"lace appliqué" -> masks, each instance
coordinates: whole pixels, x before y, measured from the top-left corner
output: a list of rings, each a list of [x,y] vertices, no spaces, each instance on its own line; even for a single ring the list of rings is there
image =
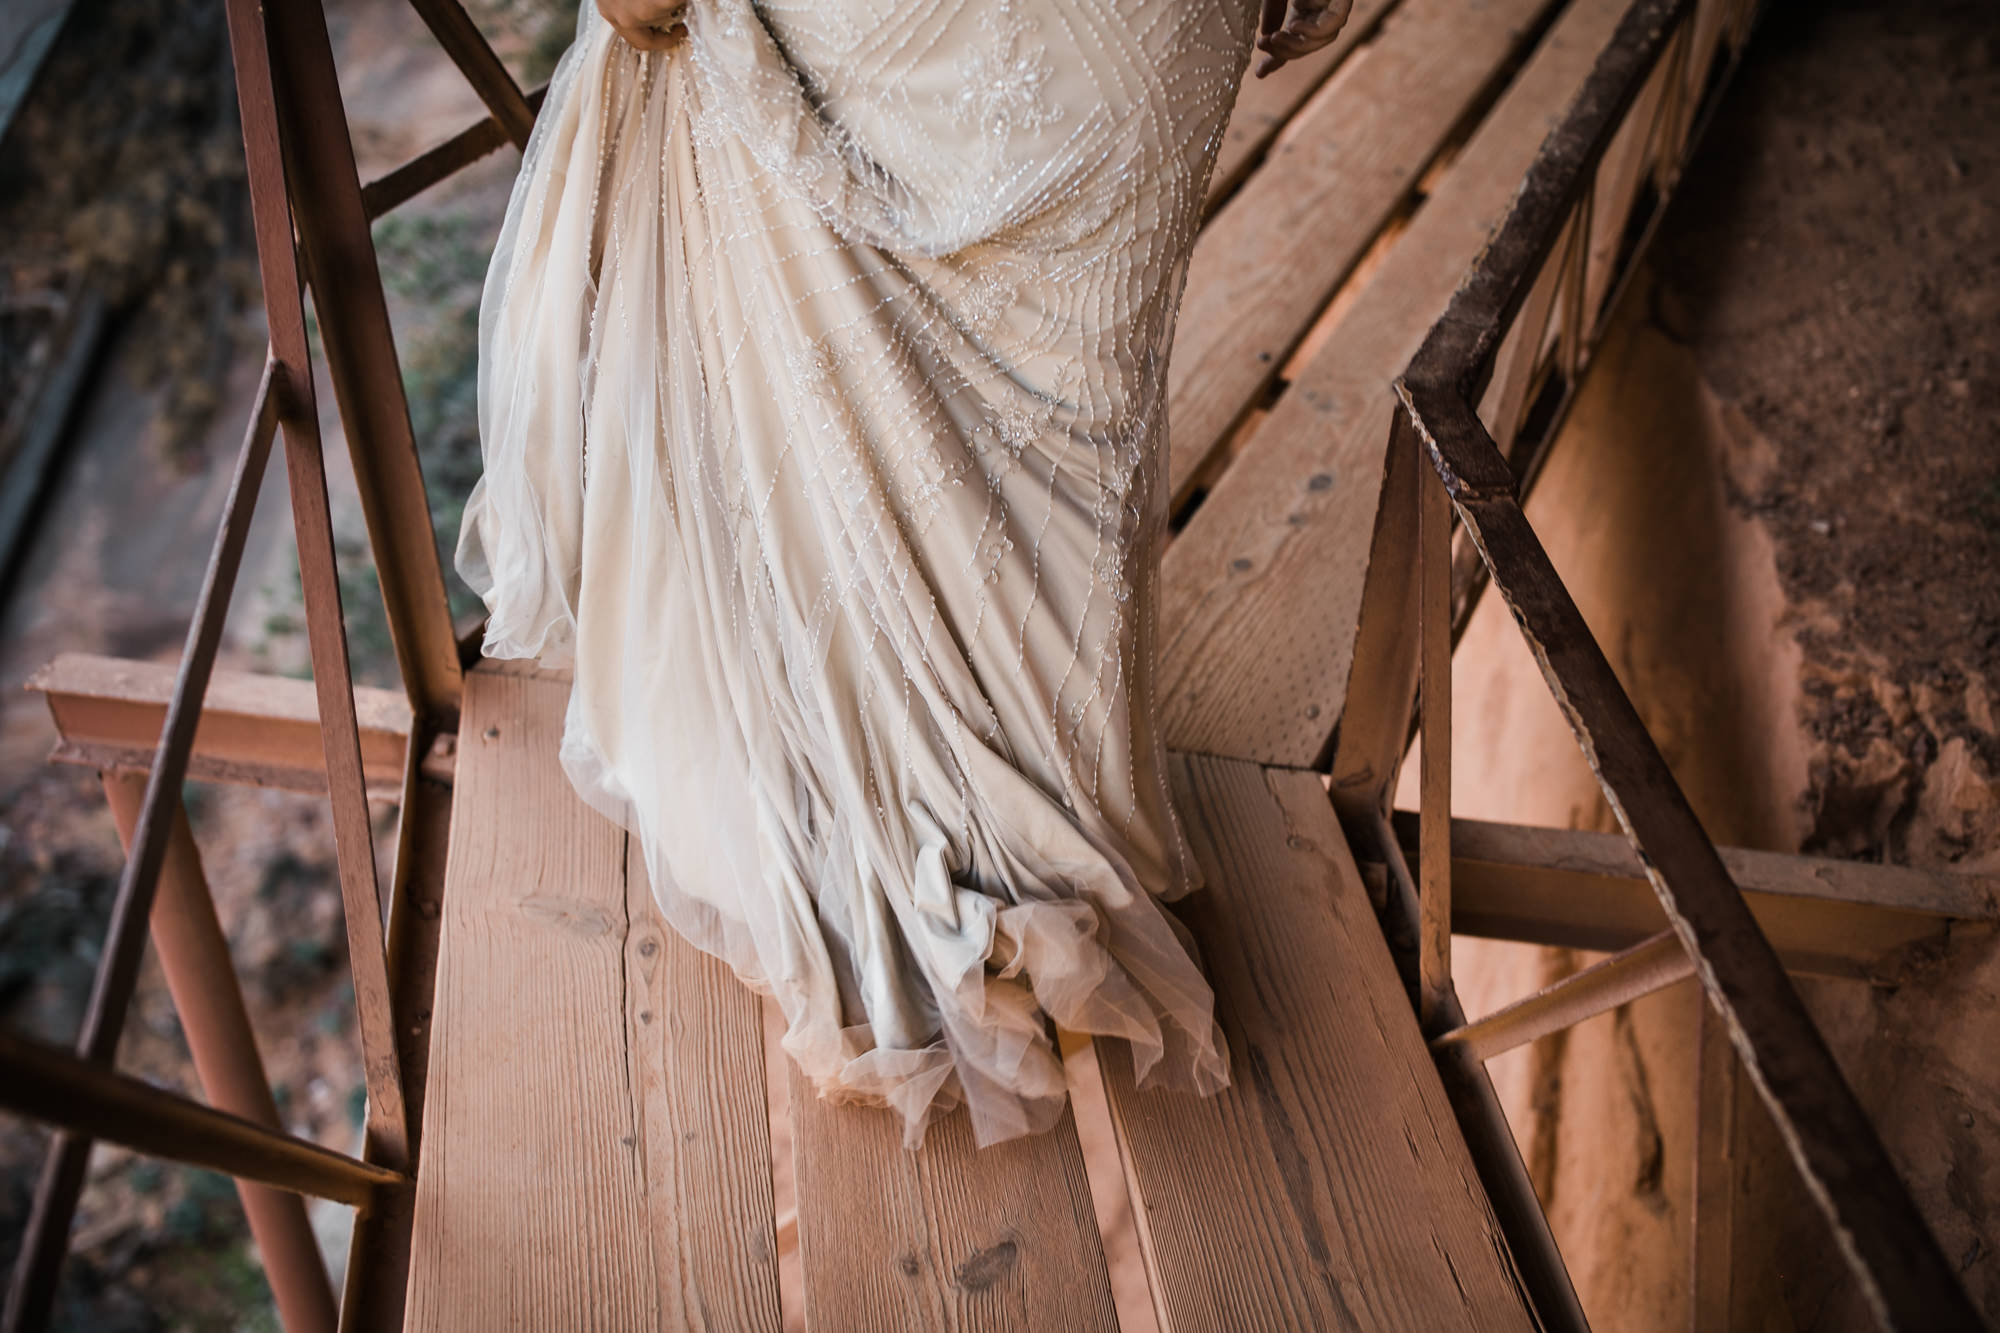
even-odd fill
[[[983,267],[971,280],[958,298],[958,317],[968,333],[977,339],[990,336],[1017,298],[1026,276],[1019,265],[1004,260]]]
[[[1063,108],[1046,97],[1046,88],[1054,73],[1046,58],[1046,48],[1034,38],[1035,25],[1018,11],[1018,0],[1001,0],[986,18],[990,40],[967,52],[956,65],[961,86],[950,107],[956,119],[976,132],[988,144],[1017,132],[1037,130],[1061,120]]]
[[[996,481],[1017,468],[1027,450],[1039,440],[1052,415],[1051,405],[1039,400],[1026,400],[1016,397],[1002,403],[985,404],[985,421],[976,431],[973,442],[975,451],[986,463],[989,475]]]
[[[803,390],[823,391],[831,387],[835,376],[847,360],[845,351],[830,336],[798,342],[788,348],[785,357],[785,370],[792,383]]]

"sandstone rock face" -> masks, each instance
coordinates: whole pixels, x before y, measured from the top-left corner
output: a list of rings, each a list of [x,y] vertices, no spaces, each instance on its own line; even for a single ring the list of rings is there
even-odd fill
[[[1712,836],[1721,843],[1992,874],[2000,865],[2000,471],[1994,331],[2000,323],[2000,232],[1991,181],[2000,170],[2000,88],[1989,9],[1846,4],[1772,13],[1661,235],[1653,279],[1629,293],[1529,507],[1530,517]],[[1698,994],[1686,983],[1493,1062],[1493,1072],[1593,1324],[1604,1329],[1688,1329]],[[1800,978],[1801,991],[1977,1304],[2000,1316],[2000,941],[1977,927],[1869,982]],[[1615,827],[1513,626],[1496,600],[1480,607],[1455,660],[1455,813],[1606,831]],[[1752,1091],[1741,1085],[1729,1134],[1734,1223],[1727,1328],[1864,1330],[1874,1326]],[[1476,1015],[1592,961],[1571,951],[1460,940],[1454,966],[1468,1012]]]

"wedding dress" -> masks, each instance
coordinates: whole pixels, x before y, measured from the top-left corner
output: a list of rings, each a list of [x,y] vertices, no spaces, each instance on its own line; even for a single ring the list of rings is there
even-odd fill
[[[667,920],[783,1008],[786,1049],[825,1097],[893,1106],[914,1145],[934,1115],[965,1102],[981,1145],[1051,1127],[1066,1095],[1048,1024],[1128,1039],[1139,1078],[1213,1091],[1227,1082],[1227,1055],[1189,939],[1162,907],[1199,879],[1169,799],[1152,687],[1154,587],[1164,520],[1166,363],[1188,256],[1216,151],[1252,46],[1255,7],[1223,0],[693,0],[686,38],[666,53],[636,53],[586,4],[528,146],[483,294],[479,402],[486,473],[468,501],[456,563],[491,610],[483,651],[574,668],[561,759],[582,797],[633,832]]]

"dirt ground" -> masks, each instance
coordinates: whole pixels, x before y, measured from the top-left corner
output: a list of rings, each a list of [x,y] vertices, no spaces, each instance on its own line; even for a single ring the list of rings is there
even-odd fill
[[[1691,170],[1654,253],[1661,281],[1655,320],[1693,350],[1706,381],[1776,447],[1733,498],[1769,531],[1809,665],[1807,727],[1820,743],[1811,783],[1806,850],[1857,858],[1942,864],[2000,856],[2000,815],[1976,789],[2000,771],[2000,281],[2000,25],[1988,0],[1937,0],[1915,5],[1847,0],[1773,5],[1757,32],[1741,78]]]

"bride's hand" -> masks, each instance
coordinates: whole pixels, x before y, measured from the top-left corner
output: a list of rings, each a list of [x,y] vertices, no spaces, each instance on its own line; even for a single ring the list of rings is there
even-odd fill
[[[1256,47],[1262,53],[1255,70],[1256,77],[1262,78],[1277,70],[1290,60],[1300,58],[1329,44],[1337,37],[1350,15],[1353,0],[1263,0]]]
[[[665,51],[687,36],[685,21],[689,0],[597,0],[598,11],[628,44],[641,51]]]

